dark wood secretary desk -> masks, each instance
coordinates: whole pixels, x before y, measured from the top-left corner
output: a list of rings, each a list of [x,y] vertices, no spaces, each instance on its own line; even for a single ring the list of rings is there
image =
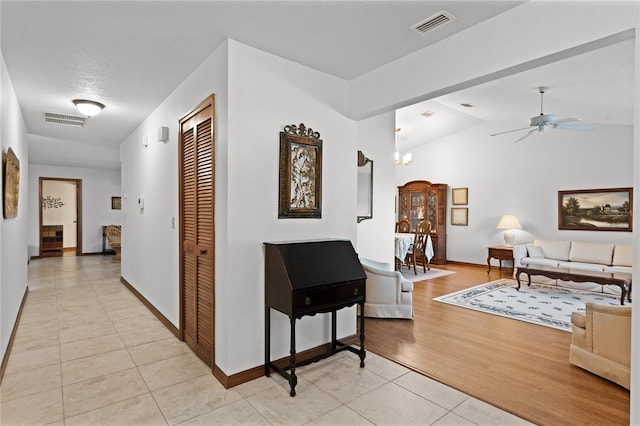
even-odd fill
[[[364,347],[364,316],[360,315],[360,350],[356,349],[337,340],[336,333],[336,314],[339,309],[359,304],[361,313],[364,313],[366,275],[350,241],[346,240],[312,240],[314,241],[274,242],[265,242],[265,376],[270,376],[271,368],[287,379],[290,385],[290,396],[296,396],[295,386],[297,385],[296,367],[320,360],[343,350],[348,350],[360,356],[360,367],[364,367],[364,361],[366,354]],[[300,364],[296,364],[296,320],[304,316],[331,312],[331,348],[327,353],[321,354]],[[271,362],[270,343],[270,312],[272,308],[288,316],[290,320],[290,362],[288,367],[282,368]]]

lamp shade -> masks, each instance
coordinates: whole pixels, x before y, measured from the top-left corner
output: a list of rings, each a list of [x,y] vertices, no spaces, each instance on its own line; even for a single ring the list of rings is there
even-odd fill
[[[522,229],[522,227],[518,220],[516,216],[512,215],[503,215],[497,226],[497,229]]]
[[[105,105],[95,101],[80,99],[76,99],[72,101],[80,113],[90,117],[97,115],[105,108]]]

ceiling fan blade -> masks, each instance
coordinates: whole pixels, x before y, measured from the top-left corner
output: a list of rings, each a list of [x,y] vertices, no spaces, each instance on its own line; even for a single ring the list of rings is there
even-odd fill
[[[562,118],[564,119],[560,119],[552,121],[552,123],[559,124],[573,122],[577,121],[581,121],[581,119],[579,118]]]
[[[555,129],[568,130],[589,131],[593,131],[596,127],[595,125],[579,124],[559,124],[554,126]]]
[[[535,128],[525,134],[525,135],[514,141],[514,143],[518,142],[526,138],[538,130],[539,129]]]
[[[525,130],[532,128],[530,127],[527,127],[523,128],[517,129],[501,132],[492,134],[489,136],[494,136],[508,133]]]

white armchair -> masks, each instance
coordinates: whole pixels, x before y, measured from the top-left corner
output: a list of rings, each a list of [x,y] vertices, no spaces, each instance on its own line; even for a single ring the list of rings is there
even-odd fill
[[[413,283],[403,278],[400,272],[394,270],[393,265],[361,258],[360,261],[367,276],[366,285],[366,300],[364,308],[364,316],[367,317],[412,319],[413,315],[412,295],[413,289]]]

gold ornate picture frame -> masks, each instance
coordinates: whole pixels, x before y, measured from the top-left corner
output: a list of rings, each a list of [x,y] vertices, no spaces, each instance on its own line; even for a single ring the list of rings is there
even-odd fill
[[[19,183],[20,179],[19,160],[11,148],[9,148],[6,154],[3,155],[3,169],[4,177],[3,200],[3,215],[5,219],[17,217],[17,215],[19,196]]]
[[[301,123],[297,125],[287,125],[280,134],[279,177],[279,199],[278,218],[321,218],[322,153],[322,141],[319,134]]]

